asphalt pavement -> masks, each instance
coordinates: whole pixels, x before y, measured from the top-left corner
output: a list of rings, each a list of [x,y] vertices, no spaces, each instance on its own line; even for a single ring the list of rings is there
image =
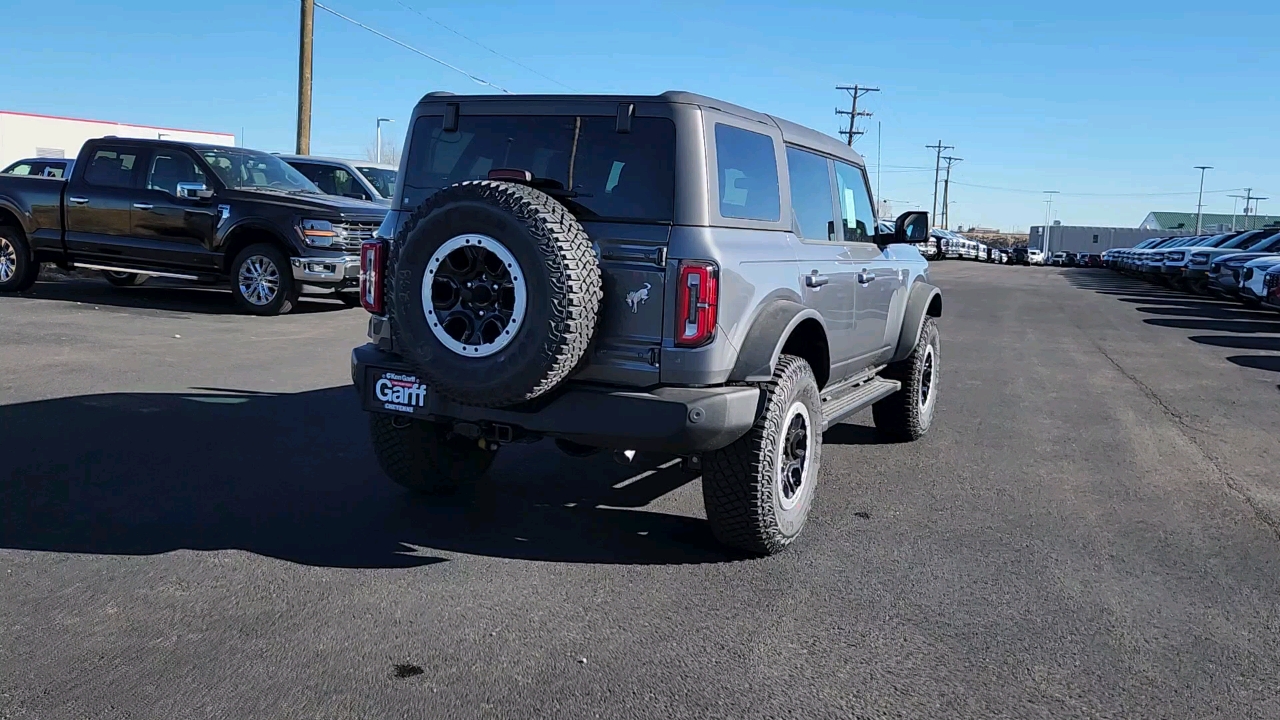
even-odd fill
[[[161,286],[116,290],[97,280],[39,283],[30,297],[0,297],[0,720],[231,718],[1277,718],[1280,706],[1280,315],[1159,289],[1100,270],[1002,267],[948,260],[932,270],[945,295],[941,393],[932,431],[918,444],[880,445],[865,414],[827,433],[821,486],[806,534],[787,554],[748,560],[721,552],[705,526],[698,479],[657,457],[626,468],[605,457],[568,459],[548,443],[504,448],[490,478],[447,503],[415,499],[379,475],[348,375],[348,350],[363,340],[366,315],[321,298],[280,319],[237,316],[224,291]]]

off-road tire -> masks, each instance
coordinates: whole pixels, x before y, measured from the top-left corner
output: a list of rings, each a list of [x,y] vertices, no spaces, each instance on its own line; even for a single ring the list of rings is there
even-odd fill
[[[147,280],[149,276],[132,273],[124,273],[109,271],[102,271],[102,275],[107,282],[113,286],[118,287],[132,287],[144,284]]]
[[[821,465],[821,437],[822,409],[818,385],[809,364],[798,356],[782,355],[770,381],[761,384],[763,411],[747,434],[729,446],[703,455],[703,499],[710,527],[716,539],[726,546],[755,555],[768,555],[780,552],[795,540],[803,528],[813,501]],[[810,421],[808,431],[813,434],[812,453],[808,456],[804,479],[793,507],[784,509],[778,476],[779,449],[789,411],[797,401],[805,406]]]
[[[389,279],[388,310],[397,348],[437,393],[458,402],[481,407],[505,407],[528,401],[547,393],[564,381],[583,359],[596,330],[603,291],[602,278],[594,248],[582,226],[564,205],[537,189],[506,182],[478,181],[457,184],[433,195],[414,211],[395,241],[394,269]],[[434,252],[454,237],[474,233],[494,238],[518,260],[523,270],[529,301],[512,340],[495,353],[481,357],[464,357],[445,345],[432,331],[422,302],[422,289],[426,266]]]
[[[498,454],[494,446],[480,447],[480,441],[452,434],[448,426],[428,421],[396,417],[379,413],[369,413],[371,437],[379,466],[392,481],[416,493],[435,496],[446,496],[454,493],[466,484],[484,475]]]
[[[34,261],[31,249],[23,233],[19,230],[6,226],[0,226],[0,236],[12,251],[14,266],[12,274],[7,280],[0,282],[0,293],[22,292],[31,288],[35,283],[40,271],[40,264]]]
[[[903,385],[899,391],[873,405],[873,418],[877,433],[882,439],[892,442],[910,442],[922,438],[929,430],[935,410],[939,385],[940,334],[932,317],[926,316],[923,320],[918,341],[911,354],[903,360],[892,364],[881,373],[882,377],[898,381]],[[927,373],[929,392],[927,402],[922,404],[920,397]]]
[[[238,307],[246,313],[264,316],[271,316],[287,314],[296,308],[301,291],[301,286],[295,282],[289,260],[279,249],[272,245],[262,243],[249,246],[242,250],[233,261],[229,270],[229,280],[232,294]],[[241,291],[239,277],[242,266],[252,258],[258,256],[267,258],[274,264],[278,272],[279,285],[275,295],[270,302],[260,305],[251,302]]]

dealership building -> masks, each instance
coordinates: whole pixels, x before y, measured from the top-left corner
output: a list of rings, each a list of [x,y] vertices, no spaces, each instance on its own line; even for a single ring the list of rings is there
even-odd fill
[[[108,136],[151,139],[164,139],[229,146],[237,144],[234,134],[179,129],[96,120],[70,118],[0,110],[0,169],[17,160],[36,157],[59,158],[74,158],[87,140]]]

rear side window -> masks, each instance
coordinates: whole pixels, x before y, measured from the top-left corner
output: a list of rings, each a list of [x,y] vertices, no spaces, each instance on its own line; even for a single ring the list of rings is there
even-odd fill
[[[135,169],[137,165],[137,151],[130,149],[121,149],[101,147],[96,150],[84,175],[84,181],[89,184],[101,187],[134,188]]]
[[[722,217],[777,222],[780,218],[780,193],[774,142],[769,136],[722,124],[715,124],[715,134],[720,213]]]
[[[838,240],[833,210],[833,197],[827,158],[794,148],[786,150],[791,193],[792,217],[801,237],[808,240]]]
[[[617,133],[615,117],[571,116],[463,116],[456,132],[444,132],[440,117],[422,117],[415,125],[405,173],[402,206],[411,210],[436,192],[461,181],[485,179],[493,169],[519,169],[529,171],[540,184],[583,219],[664,222],[673,220],[675,147],[675,126],[669,119],[634,117],[630,133]]]

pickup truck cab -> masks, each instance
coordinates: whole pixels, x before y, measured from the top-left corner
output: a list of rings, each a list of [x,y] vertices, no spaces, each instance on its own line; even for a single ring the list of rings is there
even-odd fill
[[[247,149],[166,141],[109,137],[86,142],[68,179],[0,175],[0,292],[19,292],[33,285],[42,263],[100,271],[115,286],[139,285],[154,276],[211,284],[228,283],[239,307],[248,313],[264,315],[287,313],[295,306],[303,284],[334,291],[348,304],[358,304],[358,296],[342,292],[358,285],[360,243],[371,236],[385,218],[386,209],[372,203],[323,195],[310,181],[274,155]]]

